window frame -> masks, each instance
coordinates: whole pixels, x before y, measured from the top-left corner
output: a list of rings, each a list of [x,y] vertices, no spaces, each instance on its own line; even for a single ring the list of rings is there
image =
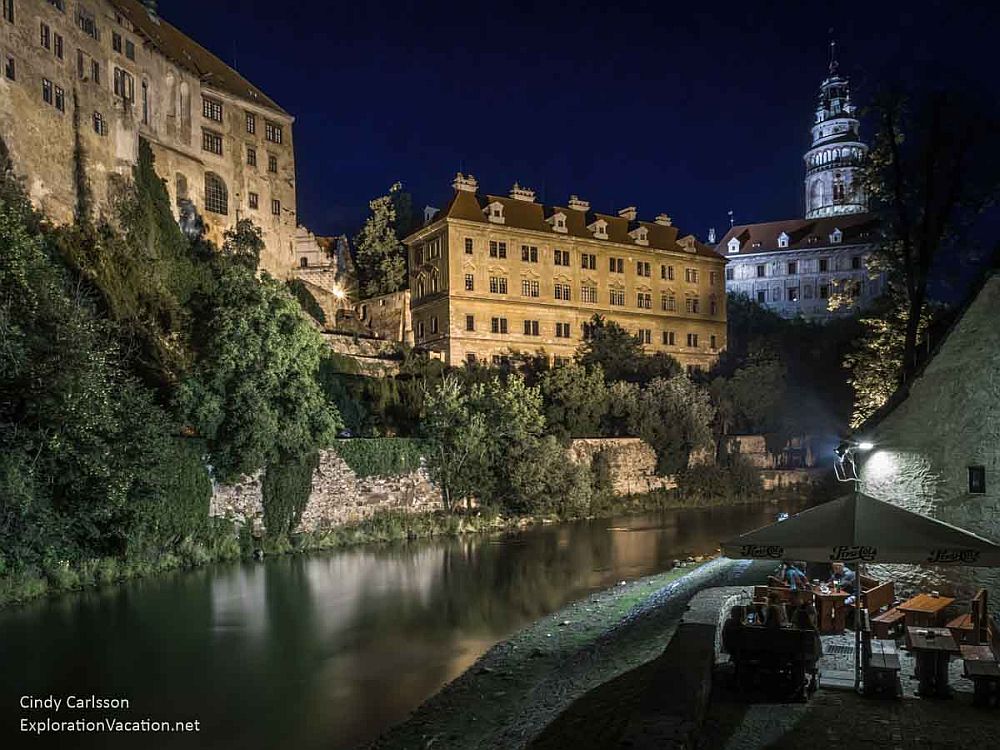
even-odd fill
[[[202,151],[222,157],[224,153],[223,135],[220,133],[211,129],[202,127]]]

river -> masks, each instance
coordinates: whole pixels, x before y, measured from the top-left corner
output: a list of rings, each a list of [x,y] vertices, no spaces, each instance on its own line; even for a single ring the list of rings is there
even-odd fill
[[[279,748],[342,750],[374,738],[467,668],[495,642],[572,601],[617,582],[667,570],[678,555],[712,554],[721,539],[772,521],[779,510],[798,511],[800,503],[786,502],[680,511],[539,526],[514,534],[420,541],[213,566],[37,602],[21,608],[0,611],[0,713],[5,747],[104,747],[256,749]],[[122,736],[63,734],[36,741],[18,732],[19,720],[106,718],[200,721],[198,734],[163,733]],[[61,711],[20,709],[20,696],[49,697],[66,699],[69,695],[128,699],[129,710]]]

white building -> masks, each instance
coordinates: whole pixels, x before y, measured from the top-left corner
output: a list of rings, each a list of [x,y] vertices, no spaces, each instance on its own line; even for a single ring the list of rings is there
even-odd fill
[[[835,58],[830,64],[829,75],[822,83],[812,133],[812,143],[805,155],[805,218],[733,226],[715,249],[727,258],[726,291],[746,296],[785,317],[801,316],[821,320],[854,313],[882,293],[883,278],[869,277],[865,262],[879,231],[877,219],[867,212],[867,199],[857,176],[868,147],[859,140],[859,126],[846,77],[840,76]],[[829,310],[829,299],[835,295],[851,303]]]

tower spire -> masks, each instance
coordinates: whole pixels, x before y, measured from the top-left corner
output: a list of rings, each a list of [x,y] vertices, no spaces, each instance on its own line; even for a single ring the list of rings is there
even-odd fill
[[[829,74],[832,76],[836,74],[838,67],[838,62],[836,58],[836,42],[833,36],[833,27],[829,29],[830,39],[829,45],[830,51]]]

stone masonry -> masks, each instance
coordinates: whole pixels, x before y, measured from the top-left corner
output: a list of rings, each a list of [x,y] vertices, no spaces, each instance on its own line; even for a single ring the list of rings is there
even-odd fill
[[[656,458],[654,450],[639,438],[595,438],[574,440],[569,449],[570,459],[575,462],[590,465],[594,458],[599,452],[606,451],[611,469],[613,490],[616,495],[638,494],[658,489],[669,489],[677,486],[672,477],[660,477],[655,474]]]

